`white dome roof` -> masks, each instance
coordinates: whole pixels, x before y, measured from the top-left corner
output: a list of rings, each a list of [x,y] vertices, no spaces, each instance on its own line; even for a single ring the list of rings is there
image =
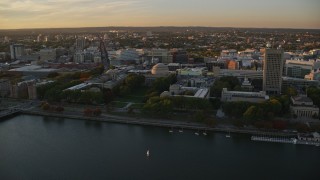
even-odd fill
[[[152,74],[155,75],[165,75],[169,73],[169,69],[168,66],[162,63],[157,63],[159,64],[154,65],[151,71]]]

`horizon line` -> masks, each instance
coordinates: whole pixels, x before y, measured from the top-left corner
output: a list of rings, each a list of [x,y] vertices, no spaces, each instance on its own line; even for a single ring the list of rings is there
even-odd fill
[[[282,29],[301,30],[320,30],[320,28],[306,28],[282,27],[243,27],[219,26],[200,26],[196,25],[182,26],[164,25],[160,25],[162,26],[96,26],[70,27],[43,27],[31,28],[33,27],[27,28],[8,28],[4,29],[0,28],[0,31],[7,30],[29,30],[36,29],[34,30],[47,29],[71,29],[90,28],[155,28],[164,27],[183,28],[226,28],[249,29]]]

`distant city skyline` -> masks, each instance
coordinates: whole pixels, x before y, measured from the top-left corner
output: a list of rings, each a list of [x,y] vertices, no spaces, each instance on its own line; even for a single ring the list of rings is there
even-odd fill
[[[265,28],[289,28],[320,29],[320,12],[318,9],[320,6],[320,0],[1,0],[0,5],[0,29],[46,28],[81,27],[125,26],[198,26],[221,27],[242,27]]]

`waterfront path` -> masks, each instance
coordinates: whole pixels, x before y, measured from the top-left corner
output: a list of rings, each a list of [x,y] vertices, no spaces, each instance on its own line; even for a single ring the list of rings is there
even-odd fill
[[[8,116],[10,116],[25,110],[29,110],[33,109],[36,105],[36,103],[32,102],[25,102],[14,106],[2,108],[0,108],[0,118],[2,119]]]
[[[95,117],[91,116],[84,116],[78,112],[66,112],[60,113],[44,111],[37,109],[21,111],[25,114],[45,116],[59,117],[64,118],[68,118],[82,120],[87,120],[105,122],[117,123],[130,124],[141,125],[154,126],[178,129],[185,129],[206,131],[210,131],[232,133],[236,133],[260,135],[281,136],[296,136],[297,134],[296,132],[270,131],[264,131],[259,129],[251,128],[246,128],[226,127],[210,127],[206,125],[198,123],[177,121],[164,119],[139,118],[134,117],[124,116],[105,114],[104,113],[100,116]]]
[[[232,125],[223,124],[219,124],[215,127],[210,127],[204,124],[193,122],[180,121],[167,119],[163,119],[143,118],[133,117],[129,114],[119,115],[113,115],[105,112],[100,115],[102,116],[93,117],[95,116],[83,116],[83,109],[88,108],[96,108],[105,109],[105,106],[93,106],[74,104],[62,104],[65,110],[64,112],[44,111],[39,107],[40,101],[31,100],[27,101],[21,101],[11,100],[15,103],[12,103],[8,106],[6,106],[10,101],[6,100],[1,103],[2,110],[8,109],[9,106],[12,111],[12,109],[16,108],[18,112],[25,114],[44,116],[48,116],[65,118],[69,118],[83,120],[87,120],[104,122],[119,123],[130,124],[143,125],[163,127],[178,129],[190,129],[198,131],[211,131],[231,133],[241,133],[257,135],[285,136],[296,136],[298,132],[290,131],[264,130],[252,127],[239,128]]]

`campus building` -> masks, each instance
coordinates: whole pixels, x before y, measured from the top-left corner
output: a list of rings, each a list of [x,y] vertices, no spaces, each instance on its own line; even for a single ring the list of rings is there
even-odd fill
[[[265,51],[264,63],[263,72],[263,91],[264,91],[268,94],[276,95],[281,93],[282,80],[282,76],[284,60],[284,53],[283,49],[274,49],[267,48]]]
[[[173,57],[170,51],[166,49],[152,49],[148,51],[147,50],[145,60],[151,62],[152,64],[157,63],[172,63],[173,61]]]
[[[39,52],[41,62],[42,61],[52,61],[56,60],[56,49],[51,49],[47,48],[49,49],[41,49]]]
[[[10,86],[10,97],[13,98],[33,99],[37,99],[37,95],[36,82],[35,80],[31,80],[29,81],[24,81],[14,84]]]
[[[318,87],[320,83],[320,81],[316,80],[311,80],[296,78],[286,77],[282,77],[282,91],[285,91],[288,87],[292,87],[299,91],[301,91],[306,88],[312,86]]]
[[[151,85],[157,78],[162,77],[167,77],[172,73],[169,70],[168,66],[162,63],[157,63],[159,64],[154,65],[152,69],[151,70],[151,74],[144,74],[145,78],[145,83],[147,86],[151,86]]]
[[[205,88],[189,87],[184,87],[178,84],[177,84],[170,85],[169,90],[170,91],[165,91],[162,93],[161,93],[160,97],[171,96],[180,96],[192,98],[208,99],[210,95],[210,91],[209,88]],[[185,96],[185,92],[189,92],[191,94],[186,95]]]
[[[18,59],[22,56],[25,55],[25,46],[21,44],[14,44],[10,45],[10,51],[11,59],[14,60]]]
[[[10,88],[11,84],[10,80],[6,79],[0,79],[0,96],[3,97],[8,97],[10,94]]]
[[[287,60],[286,63],[285,71],[285,75],[289,77],[299,78],[303,78],[302,79],[313,70],[315,61],[311,61],[295,60]]]
[[[299,95],[301,96],[291,97],[292,104],[291,107],[291,111],[294,117],[295,116],[298,120],[302,120],[319,119],[317,118],[319,115],[319,108],[314,105],[312,100],[306,96],[305,96]]]
[[[241,101],[257,103],[263,102],[269,99],[269,97],[264,91],[258,92],[251,92],[233,91],[228,91],[227,88],[223,88],[221,97],[221,101],[224,102],[230,102]]]
[[[263,79],[263,73],[262,71],[248,70],[237,70],[221,69],[218,67],[216,67],[213,69],[214,77],[220,77],[231,76],[236,77],[240,79],[248,78],[251,79]]]

